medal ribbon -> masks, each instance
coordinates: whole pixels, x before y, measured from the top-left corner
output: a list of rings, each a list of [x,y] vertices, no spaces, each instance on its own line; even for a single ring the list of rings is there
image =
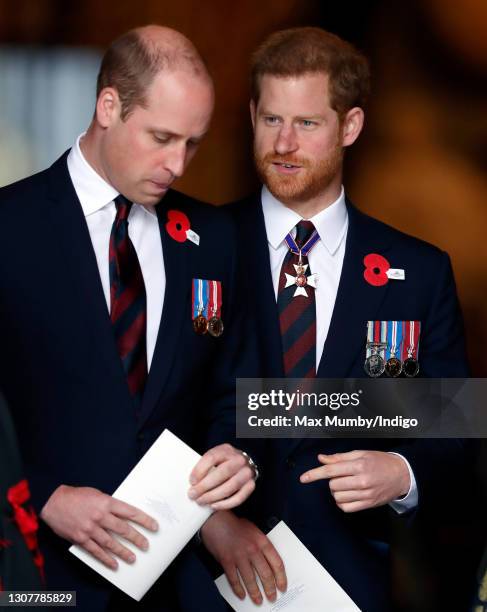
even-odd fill
[[[201,279],[193,279],[192,292],[193,316],[193,320],[201,314],[208,319],[209,286],[209,281]]]
[[[386,321],[367,321],[367,336],[366,357],[369,357],[373,354],[379,354],[384,360],[386,348],[371,348],[373,344],[387,344],[388,322]]]
[[[419,350],[419,341],[421,322],[419,321],[403,321],[404,333],[403,332],[404,339],[402,351],[402,359],[403,361],[410,357],[418,360]]]
[[[307,241],[300,250],[293,236],[289,232],[285,238],[285,240],[291,252],[299,256],[299,255],[307,257],[312,249],[320,239],[319,235],[316,229],[315,229]]]
[[[400,357],[401,353],[401,349],[403,329],[403,322],[399,321],[390,321],[387,323],[388,327],[388,339],[389,339],[386,356],[388,359],[392,357]]]
[[[209,300],[208,307],[209,317],[215,317],[220,318],[221,314],[222,295],[221,286],[221,281],[209,281],[210,285]]]

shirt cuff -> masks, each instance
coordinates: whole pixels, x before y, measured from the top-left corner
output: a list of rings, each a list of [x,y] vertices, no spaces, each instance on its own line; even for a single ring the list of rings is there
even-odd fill
[[[405,457],[398,453],[391,452],[388,454],[394,454],[401,458],[406,463],[410,478],[410,485],[408,493],[403,497],[394,500],[389,502],[389,506],[395,510],[398,514],[402,514],[414,508],[418,505],[418,491],[415,476],[409,463]]]

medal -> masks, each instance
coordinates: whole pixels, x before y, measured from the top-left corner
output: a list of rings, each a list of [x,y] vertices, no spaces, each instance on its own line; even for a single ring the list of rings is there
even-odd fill
[[[208,321],[208,333],[215,338],[221,336],[224,330],[224,326],[221,317],[222,293],[220,281],[209,281],[210,286],[209,297],[209,312],[211,312],[211,317]]]
[[[221,336],[224,330],[224,326],[222,321],[219,317],[213,316],[208,322],[208,331],[213,337],[217,337]]]
[[[203,335],[207,333],[208,329],[208,322],[206,318],[201,314],[200,314],[195,318],[193,320],[193,327],[195,332],[199,335]]]
[[[305,275],[309,265],[303,263],[302,256],[307,257],[310,252],[319,240],[319,234],[315,229],[310,237],[303,247],[299,248],[291,233],[288,233],[285,239],[290,251],[299,257],[298,264],[292,264],[296,272],[296,277],[285,272],[286,280],[285,289],[294,285],[297,287],[292,297],[301,296],[308,297],[305,287],[309,286],[315,289],[318,276],[317,274]]]
[[[405,328],[404,333],[404,343],[403,352],[405,358],[403,361],[403,371],[406,377],[414,377],[418,375],[420,367],[417,359],[419,351],[419,339],[421,323],[418,321],[407,321],[403,323]]]
[[[384,372],[385,368],[385,364],[383,359],[378,353],[374,352],[370,356],[366,358],[364,365],[364,369],[366,373],[369,377],[380,377]]]
[[[387,346],[386,337],[387,339],[387,322],[373,321],[367,321],[367,334],[366,359],[364,365],[364,370],[368,376],[374,378],[379,377],[385,372],[385,350]]]
[[[388,350],[388,359],[385,366],[386,374],[391,377],[397,377],[401,374],[403,366],[401,360],[396,357],[396,353],[401,345],[402,339],[402,323],[397,321],[390,321],[387,323],[388,329],[388,338],[390,335],[390,350]]]
[[[208,323],[206,309],[208,302],[208,281],[201,279],[193,279],[192,288],[192,298],[193,330],[199,335],[203,335],[207,333],[208,329]]]

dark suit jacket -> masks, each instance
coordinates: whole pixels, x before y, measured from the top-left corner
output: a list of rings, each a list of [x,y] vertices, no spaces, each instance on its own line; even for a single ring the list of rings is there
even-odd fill
[[[233,224],[226,213],[171,190],[157,207],[166,275],[166,287],[162,318],[151,368],[138,420],[135,412],[113,336],[109,315],[85,218],[68,173],[65,153],[50,169],[0,190],[0,324],[1,350],[0,377],[16,423],[35,506],[39,510],[58,485],[90,486],[111,494],[165,427],[201,452],[205,450],[203,439],[217,444],[234,418],[234,378],[238,360],[242,358],[239,301],[236,294],[235,255]],[[43,534],[48,584],[51,589],[77,589],[80,609],[104,609],[111,587],[67,552],[68,544],[45,528]],[[191,289],[193,278],[222,281],[224,334],[218,338],[195,335],[192,324]],[[182,210],[189,218],[193,230],[200,235],[200,245],[172,240],[165,228],[168,209]]]
[[[348,201],[349,224],[343,267],[332,318],[317,376],[323,378],[364,377],[367,320],[418,320],[422,322],[419,356],[422,377],[463,377],[468,375],[464,347],[463,329],[450,262],[447,254],[424,242],[406,235],[360,212]],[[385,538],[386,507],[347,515],[338,509],[330,493],[327,480],[303,486],[299,481],[299,475],[318,465],[317,452],[332,453],[360,449],[396,450],[408,458],[417,480],[420,504],[427,507],[466,466],[468,459],[464,441],[455,440],[419,440],[395,445],[389,440],[313,439],[269,440],[261,450],[262,478],[258,485],[258,494],[250,503],[254,517],[266,531],[283,518],[364,611],[391,610],[386,597],[387,559],[376,540]],[[260,195],[229,206],[237,221],[242,249],[242,276],[247,278],[247,292],[259,343],[253,376],[275,378],[284,377],[278,314],[270,268],[268,246]],[[377,252],[387,258],[392,267],[406,269],[406,281],[391,281],[380,287],[371,286],[364,279],[364,255]]]

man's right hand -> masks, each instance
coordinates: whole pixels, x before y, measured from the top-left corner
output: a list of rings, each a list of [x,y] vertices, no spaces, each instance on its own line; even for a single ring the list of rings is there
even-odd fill
[[[139,509],[90,487],[74,487],[61,485],[53,492],[40,513],[42,520],[59,536],[79,545],[111,569],[118,568],[118,563],[114,556],[118,557],[128,563],[135,562],[135,555],[112,536],[111,531],[145,551],[148,547],[148,540],[127,521],[134,522],[151,531],[157,531],[158,525],[156,521]]]
[[[283,592],[287,589],[287,580],[283,562],[276,549],[264,533],[248,520],[238,518],[230,511],[218,511],[211,516],[201,529],[201,537],[207,549],[221,565],[225,573],[233,591],[238,598],[244,599],[246,589],[254,603],[258,605],[262,603],[263,599],[256,580],[257,572],[263,585],[267,600],[274,602],[277,596],[276,587]],[[245,588],[240,581],[239,574],[243,581]]]

